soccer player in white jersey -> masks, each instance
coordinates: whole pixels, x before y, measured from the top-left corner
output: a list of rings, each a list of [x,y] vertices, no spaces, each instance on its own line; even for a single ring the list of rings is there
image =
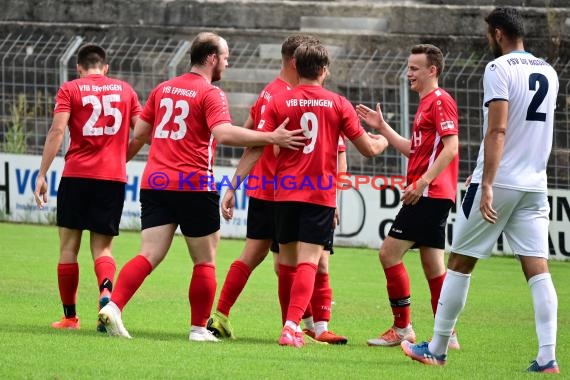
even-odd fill
[[[401,345],[406,355],[425,364],[442,365],[446,364],[448,341],[458,317],[466,302],[471,274],[478,259],[487,258],[501,233],[504,232],[510,246],[519,259],[532,295],[538,344],[538,355],[527,370],[531,372],[560,373],[555,354],[557,323],[557,297],[549,271],[547,261],[549,252],[548,239],[549,210],[546,169],[552,145],[554,113],[559,84],[557,74],[549,64],[525,51],[523,44],[524,27],[521,14],[514,8],[495,8],[485,19],[488,25],[487,40],[497,59],[486,65],[483,83],[484,138],[466,196],[458,213],[448,269],[441,293],[435,319],[433,341],[414,345],[404,340]]]

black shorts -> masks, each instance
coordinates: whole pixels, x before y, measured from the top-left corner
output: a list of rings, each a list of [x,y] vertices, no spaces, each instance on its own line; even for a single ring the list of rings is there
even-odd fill
[[[399,240],[407,240],[415,243],[412,248],[423,246],[442,249],[445,249],[445,230],[450,209],[453,205],[452,201],[448,199],[441,199],[421,197],[416,205],[403,205],[397,215],[388,235]]]
[[[247,224],[247,228],[246,237],[250,239],[265,240],[275,239],[275,202],[250,197],[248,205]]]
[[[297,241],[325,246],[331,244],[331,232],[333,224],[335,208],[303,202],[275,202],[276,224],[276,234],[278,243],[284,244]]]
[[[179,225],[183,235],[189,237],[202,237],[218,231],[220,227],[219,194],[215,192],[178,191],[141,189],[140,193],[141,211],[141,226],[142,230],[153,227],[171,224],[175,224]]]
[[[117,236],[124,203],[125,191],[125,186],[123,182],[82,178],[62,177],[57,191],[57,209],[56,214],[57,226],[71,229],[86,230],[109,236]]]
[[[330,234],[330,239],[325,243],[324,248],[325,251],[329,251],[330,255],[334,254],[333,244],[334,242],[334,229],[331,229]],[[279,254],[279,245],[276,239],[275,238],[272,242],[270,249],[273,253]]]

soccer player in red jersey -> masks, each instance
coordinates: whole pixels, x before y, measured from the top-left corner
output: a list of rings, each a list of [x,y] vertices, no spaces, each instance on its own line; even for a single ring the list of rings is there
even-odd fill
[[[141,252],[127,263],[120,272],[111,300],[99,313],[99,318],[106,325],[108,334],[131,338],[122,322],[121,311],[150,273],[166,256],[176,230],[179,225],[194,264],[188,295],[191,307],[191,318],[190,341],[218,341],[206,328],[216,291],[215,267],[215,255],[220,236],[219,196],[215,188],[212,168],[216,142],[238,146],[252,146],[274,144],[290,148],[301,144],[296,136],[300,131],[290,131],[284,128],[286,120],[273,134],[232,126],[226,97],[223,91],[210,83],[219,80],[228,65],[229,50],[226,40],[213,33],[201,33],[193,40],[190,51],[191,67],[190,72],[159,84],[151,93],[135,129],[133,149],[129,149],[129,155],[134,155],[150,138],[151,144],[148,160],[143,173],[140,196],[141,204],[142,245]]]
[[[124,202],[126,175],[126,164],[129,130],[135,123],[141,110],[137,95],[128,83],[107,77],[108,67],[105,50],[99,46],[90,44],[80,48],[77,55],[77,70],[81,78],[64,83],[57,93],[53,122],[46,139],[34,194],[37,205],[41,209],[48,200],[46,174],[63,142],[65,129],[68,125],[71,139],[70,147],[66,154],[64,168],[57,195],[57,222],[60,240],[60,255],[57,271],[59,290],[65,316],[60,321],[52,323],[53,328],[79,329],[80,325],[76,312],[76,298],[79,275],[79,268],[77,260],[83,230],[90,230],[90,246],[100,293],[99,301],[100,307],[108,302],[113,287],[116,265],[111,251],[112,239],[117,235]],[[98,330],[104,332],[104,326],[98,325]]]
[[[289,118],[288,128],[295,129],[299,127],[303,130],[306,141],[302,150],[281,149],[277,159],[275,197],[276,205],[276,233],[279,246],[280,279],[283,266],[296,267],[289,289],[283,289],[284,283],[279,280],[279,293],[290,294],[285,322],[278,344],[299,347],[305,344],[299,324],[313,293],[319,261],[333,225],[336,206],[336,187],[338,142],[341,134],[350,140],[363,155],[371,157],[383,151],[387,145],[386,139],[378,135],[373,137],[364,132],[353,106],[345,98],[321,87],[328,74],[329,57],[326,48],[319,43],[304,43],[297,48],[294,55],[297,71],[300,77],[299,85],[291,90],[274,95],[257,127],[272,132],[283,118]]]
[[[270,248],[274,253],[275,272],[279,273],[277,262],[278,252],[278,245],[273,243],[275,238],[274,215],[274,180],[276,157],[273,146],[252,149],[263,149],[262,156],[252,168],[251,153],[246,151],[235,172],[231,187],[227,189],[221,204],[222,216],[227,220],[232,219],[235,202],[235,189],[239,178],[245,178],[248,174],[252,180],[246,191],[249,197],[246,240],[242,255],[231,265],[222,288],[216,309],[208,322],[208,329],[218,336],[227,336],[235,340],[235,335],[228,317],[231,309],[244,288],[252,272],[265,258]],[[312,338],[332,344],[345,344],[347,339],[328,330],[332,298],[332,293],[328,279],[328,257],[332,247],[332,235],[330,243],[325,249],[319,268],[317,291],[313,300],[316,305],[314,319],[310,304],[303,319],[306,323],[306,331]],[[295,49],[302,43],[316,40],[311,36],[297,34],[288,37],[281,46],[282,66],[278,77],[265,87],[252,107],[245,127],[252,129],[258,124],[264,111],[273,95],[288,90],[297,85],[299,77],[296,71],[293,57]],[[343,140],[339,138],[339,161],[344,162],[341,171],[346,171],[346,150]],[[289,296],[280,293],[280,300],[288,303]],[[284,270],[292,275],[295,271],[295,266]],[[293,276],[281,276],[281,280],[290,280]],[[281,306],[286,313],[287,304]]]
[[[375,111],[363,105],[356,106],[359,116],[369,125],[386,137],[392,146],[409,158],[407,174],[407,186],[402,197],[402,206],[379,252],[380,261],[386,275],[388,295],[394,317],[393,326],[376,338],[367,340],[370,346],[397,346],[404,340],[415,342],[415,334],[410,321],[410,287],[408,274],[402,260],[405,253],[411,248],[419,247],[421,263],[430,288],[432,309],[434,316],[445,275],[444,251],[445,245],[445,230],[448,214],[455,201],[458,176],[458,115],[456,103],[450,95],[438,86],[438,79],[444,68],[444,59],[441,50],[433,45],[423,44],[414,46],[408,59],[408,70],[407,75],[411,89],[420,95],[420,103],[413,122],[411,139],[403,138],[384,121],[379,103]],[[460,348],[455,333],[449,348]]]

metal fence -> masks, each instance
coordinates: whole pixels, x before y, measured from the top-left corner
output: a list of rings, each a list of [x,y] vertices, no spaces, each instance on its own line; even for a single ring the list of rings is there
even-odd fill
[[[0,37],[0,96],[2,100],[0,110],[0,150],[40,155],[51,120],[54,96],[62,82],[76,77],[75,66],[75,54],[80,45],[87,42],[98,43],[107,49],[110,62],[110,75],[127,81],[134,87],[143,103],[154,85],[187,70],[189,41],[166,39],[161,40],[113,38],[87,39],[78,36],[72,37],[10,34]],[[331,75],[325,86],[344,95],[354,104],[362,103],[372,107],[380,101],[386,120],[403,135],[408,136],[418,100],[417,94],[409,92],[406,76],[407,51],[370,51],[332,47]],[[460,175],[462,180],[474,169],[482,133],[482,76],[486,63],[492,58],[484,52],[451,52],[446,55],[446,67],[439,84],[456,98],[459,110],[460,138]],[[230,67],[219,84],[228,94],[234,125],[245,122],[250,106],[264,86],[275,77],[280,68],[279,41],[272,45],[240,43],[230,45]],[[555,120],[554,144],[548,168],[550,188],[570,189],[570,118],[568,111],[570,104],[570,62],[550,62],[559,74],[560,88]],[[351,146],[348,153],[349,171],[355,174],[400,174],[405,172],[406,160],[392,148],[374,159],[362,158]],[[235,165],[242,153],[242,149],[218,145],[217,165]],[[137,158],[145,160],[146,154],[144,150]]]

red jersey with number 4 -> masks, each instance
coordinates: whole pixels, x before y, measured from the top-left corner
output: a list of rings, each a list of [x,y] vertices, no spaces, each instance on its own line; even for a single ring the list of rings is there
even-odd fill
[[[211,84],[199,74],[187,73],[160,84],[151,92],[140,118],[153,126],[151,143],[148,160],[143,173],[141,188],[146,189],[182,191],[215,191],[213,169],[216,142],[211,131],[215,126],[225,123],[232,123],[225,94],[221,89]]]
[[[249,175],[251,179],[247,193],[249,197],[270,201],[274,201],[274,187],[273,183],[277,159],[275,154],[273,145],[268,145],[264,147],[263,154],[252,169]],[[273,96],[284,91],[290,90],[291,86],[281,78],[277,78],[266,86],[259,96],[255,104],[251,107],[250,114],[255,126],[258,126],[260,120],[269,102]]]
[[[68,125],[70,136],[70,145],[65,157],[65,163],[62,176],[117,181],[126,183],[126,156],[131,118],[139,114],[141,110],[137,95],[128,83],[101,75],[95,74],[64,83],[60,88],[56,96],[56,102],[54,113],[66,112],[70,114]]]
[[[456,101],[445,91],[438,88],[421,99],[413,124],[411,142],[411,147],[408,164],[407,181],[408,185],[413,184],[431,167],[443,148],[442,136],[458,135],[458,115]],[[445,169],[425,188],[423,196],[432,198],[449,199],[455,202],[458,177],[458,171],[459,155],[457,154]]]
[[[350,140],[358,138],[365,132],[353,107],[344,97],[327,90],[320,86],[308,85],[300,85],[292,90],[275,95],[269,104],[260,122],[258,127],[271,132],[288,116],[290,120],[286,128],[292,130],[302,128],[307,139],[305,147],[298,150],[281,149],[277,161],[276,173],[277,187],[275,193],[275,201],[294,201],[311,203],[329,207],[336,207],[336,191],[337,157],[339,149],[339,138],[341,133]]]

